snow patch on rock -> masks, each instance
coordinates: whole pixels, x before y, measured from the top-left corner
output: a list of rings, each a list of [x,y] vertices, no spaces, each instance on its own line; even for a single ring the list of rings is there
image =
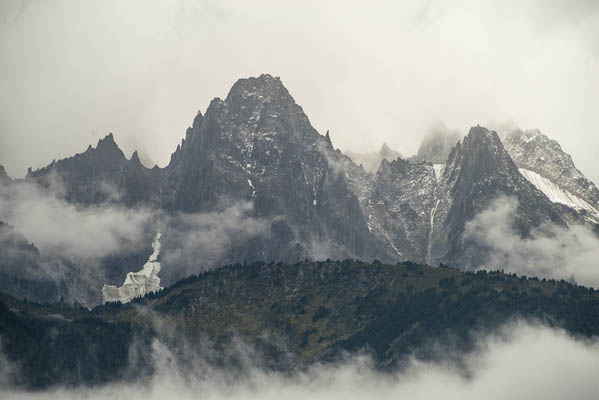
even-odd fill
[[[436,181],[439,182],[443,174],[445,168],[445,164],[433,164],[434,173]]]
[[[535,172],[520,167],[519,172],[539,190],[545,194],[552,202],[566,205],[576,210],[585,210],[597,217],[599,217],[599,210],[598,210],[586,201],[564,189],[560,188],[559,186],[548,179]]]
[[[162,289],[158,275],[161,269],[161,266],[158,257],[160,250],[160,240],[161,234],[159,231],[156,235],[152,245],[153,249],[153,253],[139,272],[128,272],[125,281],[122,286],[118,287],[111,285],[104,285],[102,289],[103,302],[110,302],[119,301],[122,303],[129,303],[133,298],[141,297],[149,293],[158,291]]]
[[[249,185],[252,191],[251,196],[251,197],[256,197],[256,191],[254,186],[251,180],[252,179],[247,178],[248,185]]]

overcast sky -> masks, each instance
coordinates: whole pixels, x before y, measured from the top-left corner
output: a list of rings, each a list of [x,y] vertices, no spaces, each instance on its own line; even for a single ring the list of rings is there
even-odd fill
[[[163,167],[198,110],[204,111],[212,97],[224,97],[236,79],[267,72],[279,77],[322,134],[329,128],[335,147],[357,151],[377,150],[384,141],[405,155],[415,154],[421,138],[433,122],[440,119],[449,127],[467,131],[471,125],[510,121],[523,128],[538,128],[561,143],[584,174],[599,183],[599,123],[599,0],[443,1],[220,1],[25,1],[3,0],[0,4],[0,161],[12,177],[23,177],[28,166],[36,168],[83,150],[111,131],[128,156],[136,147],[146,152]]]

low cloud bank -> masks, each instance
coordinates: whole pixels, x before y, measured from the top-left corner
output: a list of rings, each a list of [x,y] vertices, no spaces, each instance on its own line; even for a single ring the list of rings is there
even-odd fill
[[[586,286],[599,287],[599,238],[588,228],[579,224],[566,229],[549,223],[531,232],[530,237],[521,238],[512,227],[517,211],[518,203],[514,198],[500,197],[493,202],[489,208],[479,214],[471,221],[466,224],[465,237],[491,249],[490,258],[485,268],[498,269],[519,274],[557,279],[573,279],[578,283]]]
[[[362,399],[366,398],[387,399],[407,398],[412,399],[443,398],[447,400],[490,399],[516,398],[521,399],[596,399],[599,392],[596,373],[599,345],[596,340],[585,340],[573,338],[560,330],[520,322],[508,325],[494,335],[480,338],[477,352],[467,355],[461,368],[448,364],[412,361],[409,368],[400,373],[388,374],[376,372],[368,357],[356,356],[336,365],[317,365],[303,372],[290,375],[274,372],[267,372],[251,366],[246,374],[236,374],[217,368],[203,368],[205,364],[200,361],[182,367],[166,346],[155,342],[152,353],[157,373],[149,381],[126,385],[118,384],[92,389],[71,389],[59,388],[43,392],[27,393],[4,390],[0,395],[15,399],[145,399],[278,399]],[[251,351],[246,353],[247,364],[251,364],[254,356]]]
[[[66,200],[64,186],[56,176],[51,176],[44,185],[22,180],[0,186],[0,220],[10,225],[0,231],[0,241],[4,273],[11,279],[16,279],[20,283],[2,287],[3,291],[20,298],[26,297],[38,302],[52,302],[62,298],[68,302],[77,302],[89,308],[99,303],[101,286],[109,280],[126,273],[124,263],[141,261],[150,244],[157,213],[149,208],[140,207],[129,209],[113,202],[86,207],[75,205]],[[111,195],[118,196],[117,191],[105,184],[98,189],[108,191]],[[45,290],[33,289],[41,284]],[[68,280],[66,290],[62,284]]]
[[[192,214],[180,213],[167,218],[161,257],[165,265],[175,267],[174,278],[182,278],[188,275],[232,261],[225,258],[229,253],[234,252],[234,248],[252,239],[267,234],[270,222],[253,216],[253,202],[239,201],[219,211]],[[170,273],[167,269],[164,273]]]
[[[55,181],[47,188],[28,182],[20,182],[6,186],[0,186],[0,219],[9,223],[42,250],[74,259],[87,259],[101,257],[122,249],[125,244],[130,246],[141,241],[144,237],[145,232],[154,215],[151,210],[143,208],[129,209],[112,203],[90,207],[79,207],[66,201],[62,195],[63,191],[59,182]]]
[[[236,242],[264,233],[268,227],[267,222],[253,217],[253,203],[245,201],[233,203],[221,210],[203,213],[165,215],[157,210],[143,207],[129,208],[113,203],[107,203],[86,207],[77,206],[65,200],[60,182],[54,181],[47,189],[33,183],[23,182],[7,186],[0,186],[0,221],[8,222],[29,241],[43,251],[75,259],[89,259],[102,257],[139,244],[148,247],[148,231],[154,230],[159,220],[170,235],[167,239],[170,245],[161,256],[169,263],[186,265],[192,262],[210,264],[217,262]]]

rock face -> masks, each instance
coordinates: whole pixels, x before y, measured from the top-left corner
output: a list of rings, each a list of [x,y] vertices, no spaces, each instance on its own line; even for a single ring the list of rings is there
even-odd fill
[[[580,213],[584,218],[593,223],[599,223],[599,191],[596,186],[581,173],[575,166],[571,156],[564,152],[558,142],[550,139],[538,130],[516,130],[505,135],[503,142],[506,149],[524,176],[529,180],[552,201],[566,206]]]
[[[438,184],[433,165],[429,163],[411,164],[407,160],[398,159],[391,162],[383,161],[374,179],[367,207],[369,218],[369,227],[376,236],[391,247],[401,259],[426,261],[431,220],[434,220],[437,201],[436,193]]]
[[[165,208],[185,212],[204,212],[217,209],[225,199],[241,199],[253,201],[256,217],[276,219],[266,240],[245,252],[247,259],[279,259],[290,261],[308,257],[323,258],[355,257],[364,259],[389,258],[384,249],[369,232],[358,198],[351,189],[350,183],[356,193],[364,195],[366,189],[360,187],[362,181],[348,182],[345,178],[344,165],[349,164],[356,168],[347,157],[334,150],[329,137],[320,135],[311,125],[307,117],[278,79],[266,74],[257,78],[241,79],[234,85],[225,100],[217,99],[212,101],[204,116],[198,114],[181,145],[176,150],[166,171],[163,193]]]
[[[128,206],[133,206],[141,204],[157,204],[157,196],[156,189],[160,187],[161,172],[159,168],[148,169],[142,165],[136,151],[128,161],[115,142],[112,133],[99,141],[95,148],[89,146],[86,151],[69,158],[54,162],[44,168],[29,172],[25,180],[34,181],[45,186],[56,184],[64,186],[65,198],[72,203],[89,206],[110,202],[121,202]]]
[[[441,262],[468,268],[484,264],[487,250],[463,238],[466,223],[488,207],[495,198],[502,196],[516,197],[520,205],[516,228],[518,233],[525,235],[533,228],[549,221],[565,226],[565,221],[551,201],[523,177],[505,150],[497,134],[482,127],[473,127],[462,143],[457,144],[448,157],[447,164],[417,163],[400,160],[391,163],[383,162],[375,177],[367,206],[370,228],[377,237],[391,246],[401,259],[415,260],[435,265]]]
[[[10,184],[12,180],[11,179],[6,172],[4,166],[0,165],[0,185],[5,185]]]
[[[137,297],[142,297],[147,294],[161,290],[160,281],[158,274],[161,269],[161,265],[158,259],[160,252],[160,240],[161,234],[157,233],[152,245],[153,253],[140,271],[127,273],[126,278],[122,286],[118,287],[111,285],[104,285],[102,289],[102,296],[103,302],[112,302],[119,301],[122,303],[126,303]]]
[[[440,231],[436,236],[442,245],[436,251],[433,259],[465,267],[474,267],[486,263],[486,250],[473,243],[462,240],[465,224],[479,213],[488,208],[492,201],[501,196],[513,197],[518,200],[519,205],[517,218],[514,227],[516,231],[522,235],[527,235],[531,230],[545,222],[552,222],[565,227],[566,224],[559,211],[547,197],[540,192],[520,174],[516,166],[503,146],[496,132],[480,127],[473,127],[462,143],[457,145],[450,154],[443,174],[444,186],[444,197],[441,201],[441,207],[448,206],[446,220],[438,224]],[[439,213],[440,218],[445,213]]]

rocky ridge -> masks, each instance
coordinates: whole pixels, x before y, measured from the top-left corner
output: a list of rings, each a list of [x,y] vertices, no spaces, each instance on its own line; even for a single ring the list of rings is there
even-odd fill
[[[457,134],[451,131],[445,138],[436,134],[424,142],[418,157],[404,160],[391,150],[383,146],[379,155],[382,161],[374,174],[333,146],[329,133],[322,135],[311,126],[309,119],[278,78],[267,75],[236,81],[225,99],[215,98],[204,114],[198,112],[167,167],[148,169],[142,165],[136,152],[128,160],[110,134],[85,152],[30,172],[25,180],[46,186],[57,180],[63,185],[67,200],[82,207],[97,206],[112,202],[132,207],[153,207],[168,217],[220,212],[225,206],[241,202],[250,202],[248,217],[267,223],[265,232],[232,243],[223,256],[208,266],[200,260],[185,272],[195,272],[222,264],[259,260],[294,262],[302,259],[353,258],[394,262],[408,260],[432,264],[446,263],[464,268],[473,268],[485,264],[488,250],[464,238],[465,224],[488,207],[496,197],[507,196],[517,199],[519,206],[514,229],[523,237],[547,221],[562,226],[578,221],[575,217],[592,211],[583,207],[567,211],[531,175],[537,174],[593,207],[597,205],[596,189],[574,166],[570,158],[554,143],[538,133],[511,135],[501,140],[495,132],[479,126],[473,127],[464,139],[453,144]],[[116,286],[144,265],[147,255],[111,272],[112,299],[123,298]],[[177,242],[169,238],[176,226],[162,232],[166,250],[176,250]],[[529,161],[523,155],[528,151],[535,155]],[[169,270],[179,266],[168,265]]]
[[[570,155],[565,153],[557,141],[550,139],[539,131],[540,130],[515,130],[504,135],[503,142],[508,152],[524,176],[529,180],[553,202],[563,204],[580,213],[586,219],[593,223],[599,223],[599,189],[577,169]]]

